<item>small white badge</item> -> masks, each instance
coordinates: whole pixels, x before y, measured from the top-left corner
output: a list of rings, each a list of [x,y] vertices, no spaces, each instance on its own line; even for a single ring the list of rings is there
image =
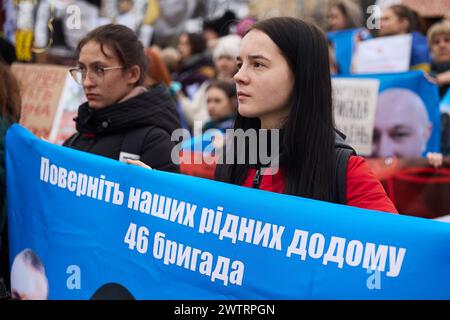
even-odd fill
[[[120,152],[119,159],[120,162],[122,162],[126,163],[128,161],[126,161],[127,159],[136,160],[140,160],[140,156],[135,154],[124,152]]]

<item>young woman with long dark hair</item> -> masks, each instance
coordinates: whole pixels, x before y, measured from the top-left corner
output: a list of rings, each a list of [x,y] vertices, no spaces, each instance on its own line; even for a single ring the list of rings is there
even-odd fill
[[[373,176],[363,158],[351,154],[350,147],[346,146],[334,126],[332,112],[332,93],[329,67],[328,46],[325,36],[316,26],[295,18],[279,17],[261,21],[252,26],[242,41],[238,58],[239,71],[234,77],[237,84],[239,107],[234,129],[265,131],[271,132],[275,129],[280,129],[280,152],[279,159],[280,169],[274,175],[264,174],[264,170],[271,170],[257,163],[238,164],[238,160],[233,163],[219,164],[216,170],[216,179],[222,181],[244,186],[331,202],[341,203],[362,208],[391,212],[397,212],[378,180]],[[227,145],[227,154],[232,147],[236,161],[240,145]],[[251,147],[247,142],[245,151],[250,152]]]

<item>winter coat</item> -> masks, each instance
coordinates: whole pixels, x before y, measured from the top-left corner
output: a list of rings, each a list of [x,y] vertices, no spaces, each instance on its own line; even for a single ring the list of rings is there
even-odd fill
[[[179,167],[171,161],[171,153],[175,143],[171,141],[172,132],[180,127],[179,121],[175,106],[166,89],[163,85],[156,85],[145,92],[127,100],[104,108],[92,109],[86,102],[79,107],[78,115],[75,119],[76,123],[77,133],[64,142],[65,146],[114,159],[119,160],[125,137],[134,130],[144,127],[148,127],[141,149],[140,160],[155,169],[164,171],[179,172]]]

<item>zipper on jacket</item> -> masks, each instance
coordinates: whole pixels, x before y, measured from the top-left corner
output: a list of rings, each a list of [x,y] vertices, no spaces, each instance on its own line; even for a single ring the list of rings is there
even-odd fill
[[[252,187],[258,189],[259,189],[259,188],[261,181],[261,177],[262,169],[260,168],[259,167],[256,171],[253,181]]]

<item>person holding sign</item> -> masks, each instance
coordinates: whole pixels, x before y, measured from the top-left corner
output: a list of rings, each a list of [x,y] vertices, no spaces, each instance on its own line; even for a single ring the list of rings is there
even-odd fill
[[[238,112],[234,127],[235,131],[255,131],[260,135],[264,132],[274,136],[279,132],[279,155],[271,155],[273,160],[268,166],[256,155],[257,160],[255,165],[248,160],[244,163],[228,159],[225,164],[218,164],[216,171],[216,180],[264,190],[376,210],[397,213],[396,209],[386,194],[379,181],[374,177],[363,158],[354,155],[353,149],[346,145],[334,128],[332,113],[332,94],[327,41],[325,35],[314,25],[298,19],[286,17],[279,17],[261,21],[252,26],[242,40],[239,55],[237,59],[239,70],[234,77],[237,84]],[[234,155],[234,160],[239,156],[240,146],[244,145],[246,159],[252,158],[250,151],[253,147],[250,143],[234,144],[227,140],[226,153]],[[279,169],[273,164],[278,157]]]
[[[77,56],[78,66],[70,70],[71,75],[83,88],[87,101],[79,107],[76,122],[77,133],[65,141],[64,145],[69,147],[126,162],[128,159],[139,160],[155,169],[167,171],[178,172],[178,166],[171,161],[171,150],[175,145],[171,140],[171,133],[180,126],[174,103],[170,97],[166,88],[160,83],[148,88],[142,87],[147,69],[147,59],[142,45],[133,31],[122,25],[113,25],[109,24],[93,30],[80,42],[77,48]]]
[[[397,5],[392,5],[385,10],[382,15],[380,29],[378,35],[383,37],[386,36],[402,35],[412,33],[412,43],[410,59],[410,68],[414,70],[422,70],[426,72],[430,72],[430,59],[428,49],[427,40],[425,36],[420,33],[420,29],[421,20],[417,13],[413,11],[404,5],[399,4]]]
[[[450,24],[449,20],[444,22],[436,23],[430,28],[427,34],[429,44],[432,58],[431,70],[431,74],[435,79],[439,87],[441,99],[448,92],[450,85]]]

